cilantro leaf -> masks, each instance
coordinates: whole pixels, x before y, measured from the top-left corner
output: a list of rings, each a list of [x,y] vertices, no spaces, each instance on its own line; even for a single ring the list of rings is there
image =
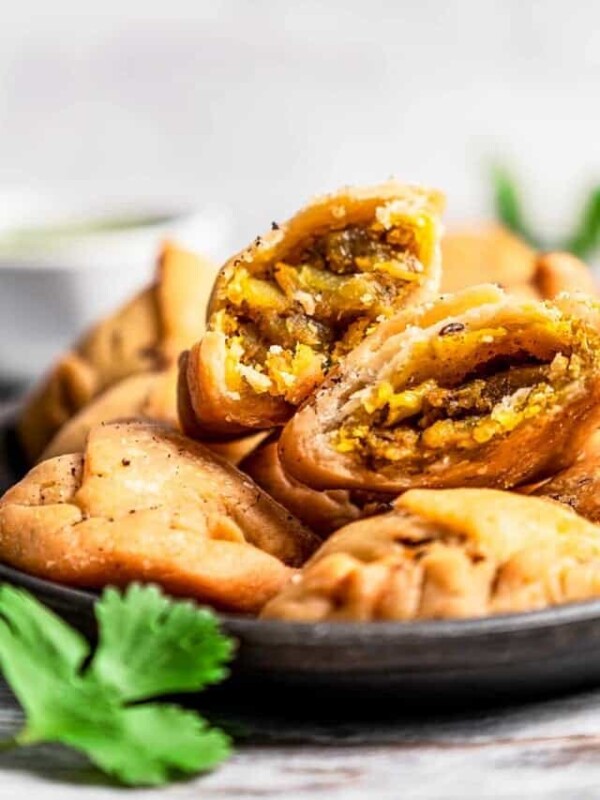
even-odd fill
[[[89,645],[84,637],[66,624],[62,620],[27,593],[5,584],[0,586],[0,611],[4,622],[15,640],[19,641],[24,647],[35,648],[39,660],[52,660],[56,671],[62,676],[69,676],[78,670],[89,654]]]
[[[96,736],[93,740],[87,738],[85,748],[81,748],[77,742],[73,744],[79,749],[83,749],[93,762],[107,773],[112,774],[124,783],[131,785],[159,785],[166,782],[172,772],[184,774],[211,769],[231,754],[230,739],[218,728],[210,728],[198,714],[173,705],[161,704],[145,704],[121,710],[117,716],[119,726],[112,736]]]
[[[214,615],[210,611],[199,609],[190,602],[173,603],[155,587],[133,584],[123,596],[114,589],[106,590],[96,610],[100,631],[100,641],[92,663],[92,672],[100,681],[117,689],[124,700],[133,701],[173,692],[195,691],[201,686],[222,680],[227,673],[223,665],[232,655],[232,641],[220,635]]]
[[[4,675],[27,714],[27,727],[22,736],[30,740],[47,738],[49,727],[69,716],[68,708],[71,697],[75,694],[78,681],[78,672],[89,651],[87,641],[26,593],[5,585],[0,590],[0,661]]]
[[[217,728],[210,728],[200,715],[171,704],[154,703],[130,705],[131,700],[153,697],[168,691],[191,691],[225,676],[224,664],[232,650],[232,643],[220,634],[213,615],[188,603],[169,600],[153,587],[134,586],[123,596],[114,590],[106,591],[98,606],[100,640],[96,652],[89,663],[90,649],[85,639],[27,593],[4,584],[0,589],[0,663],[5,677],[25,710],[27,724],[15,740],[18,745],[52,741],[68,745],[86,754],[94,764],[128,785],[156,785],[166,782],[173,773],[191,773],[211,768],[230,754],[229,738]],[[173,648],[173,654],[163,656],[163,649]],[[129,669],[123,661],[131,658]]]

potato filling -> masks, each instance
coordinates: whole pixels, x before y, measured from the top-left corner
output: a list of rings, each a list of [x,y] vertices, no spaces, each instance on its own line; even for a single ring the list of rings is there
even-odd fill
[[[546,341],[538,348],[528,349],[518,337],[511,337],[505,329],[486,330],[456,334],[465,346],[464,359],[457,362],[464,371],[462,375],[450,372],[436,376],[417,374],[404,383],[392,377],[379,382],[363,395],[359,407],[350,413],[339,429],[331,433],[337,452],[355,454],[377,468],[391,462],[414,463],[415,469],[436,460],[443,454],[472,450],[510,432],[523,422],[560,403],[582,377],[584,359],[570,346],[559,348],[546,331]],[[430,349],[435,349],[435,343],[429,343]]]
[[[322,380],[330,366],[359,343],[377,320],[388,317],[399,305],[407,294],[424,280],[424,268],[418,257],[419,247],[415,232],[404,226],[386,228],[378,220],[368,224],[355,224],[312,237],[281,260],[259,264],[239,261],[228,281],[220,290],[218,311],[211,316],[210,328],[226,333],[228,348],[227,380],[229,388],[236,391],[250,389],[259,394],[266,393],[294,404],[298,403]]]

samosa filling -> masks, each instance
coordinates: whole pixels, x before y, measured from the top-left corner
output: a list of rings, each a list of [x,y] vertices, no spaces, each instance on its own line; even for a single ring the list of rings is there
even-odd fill
[[[543,358],[528,351],[519,349],[507,355],[495,355],[479,363],[460,378],[446,381],[437,377],[426,377],[399,387],[390,380],[382,380],[364,396],[359,409],[350,414],[340,428],[332,434],[337,452],[355,453],[376,467],[391,462],[414,462],[416,466],[432,461],[449,452],[471,450],[484,445],[496,437],[505,435],[522,423],[559,403],[564,394],[582,375],[582,361],[579,355],[560,351]]]
[[[377,320],[388,317],[399,305],[407,293],[423,281],[425,271],[417,256],[419,245],[412,230],[405,227],[385,228],[376,221],[370,224],[348,226],[313,237],[282,260],[257,266],[240,259],[227,283],[220,291],[220,309],[212,314],[209,327],[226,333],[228,340],[227,386],[236,392],[247,389],[280,397],[293,404],[300,402],[323,378],[328,368],[359,343]]]

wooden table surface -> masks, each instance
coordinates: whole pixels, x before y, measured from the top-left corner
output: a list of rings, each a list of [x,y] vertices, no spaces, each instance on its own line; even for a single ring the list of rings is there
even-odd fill
[[[376,723],[351,726],[322,725],[313,732],[311,744],[240,745],[232,759],[214,773],[159,789],[126,790],[113,785],[87,765],[84,757],[55,745],[9,750],[0,753],[0,799],[26,800],[116,800],[130,794],[138,798],[160,797],[166,800],[284,798],[288,800],[357,800],[467,798],[547,798],[583,800],[600,797],[600,691],[499,710],[474,712],[467,715],[409,720],[399,717],[380,731]],[[0,735],[4,738],[16,732],[21,721],[21,713],[5,686],[0,685]]]

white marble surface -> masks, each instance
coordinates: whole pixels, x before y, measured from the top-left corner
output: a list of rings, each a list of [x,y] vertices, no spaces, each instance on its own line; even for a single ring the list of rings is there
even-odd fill
[[[41,800],[115,800],[126,795],[142,798],[158,797],[185,800],[202,797],[241,800],[257,798],[300,800],[428,800],[481,798],[547,800],[600,798],[600,692],[595,692],[510,709],[484,712],[464,718],[431,720],[424,723],[403,721],[401,716],[382,744],[354,745],[349,735],[344,745],[240,746],[233,758],[214,773],[157,790],[141,789],[127,791],[110,783],[88,766],[81,756],[54,745],[0,752],[0,799],[9,800],[23,796]],[[0,684],[0,737],[4,738],[17,730],[21,717],[5,687]],[[356,735],[364,738],[365,730],[357,728]]]

